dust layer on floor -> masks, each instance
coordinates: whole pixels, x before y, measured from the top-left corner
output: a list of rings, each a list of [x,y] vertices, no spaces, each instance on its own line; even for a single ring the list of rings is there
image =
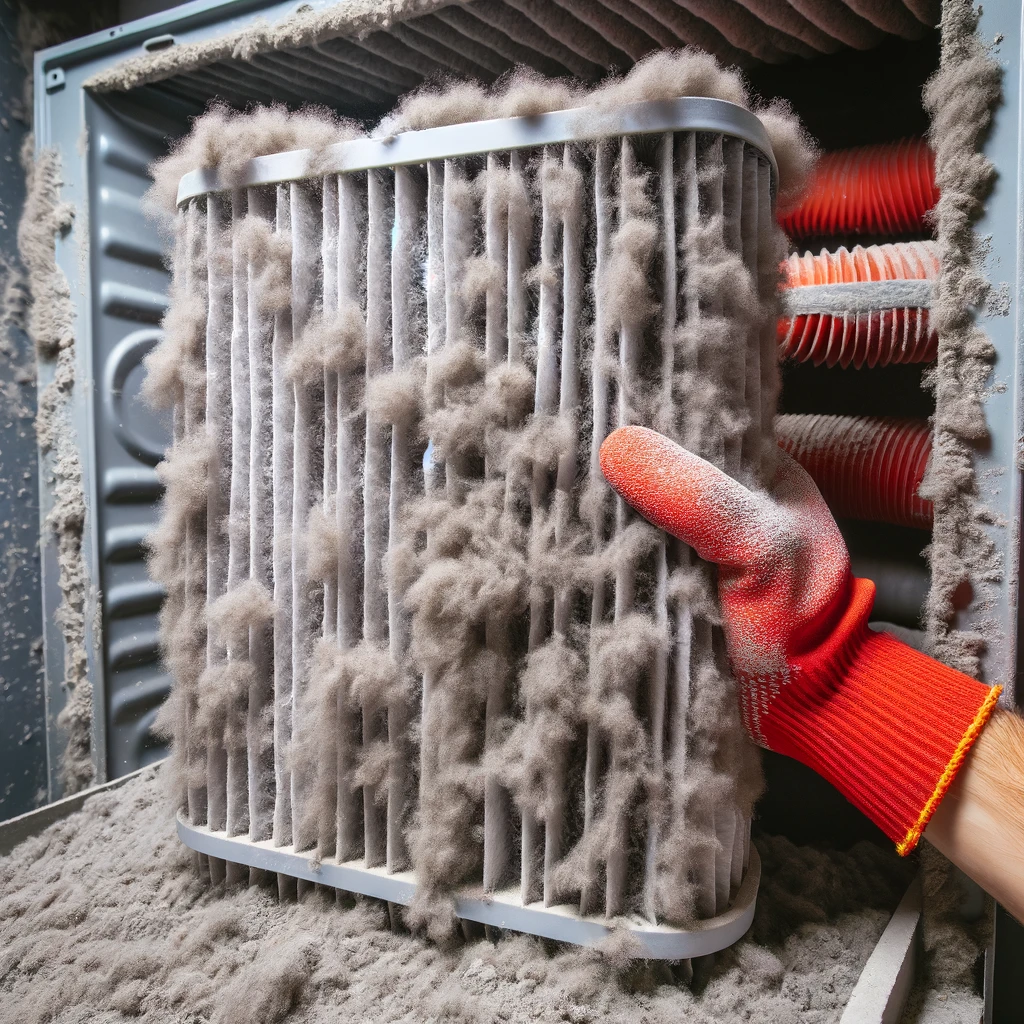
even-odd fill
[[[313,893],[300,902],[279,902],[273,889],[208,887],[193,871],[189,853],[176,838],[159,772],[154,768],[119,789],[90,797],[81,811],[25,841],[0,862],[0,1002],[4,1019],[22,1024],[139,1021],[180,1022],[510,1021],[738,1022],[822,1024],[839,1020],[850,991],[914,868],[889,851],[864,842],[845,852],[824,852],[770,836],[757,840],[764,870],[755,923],[747,938],[715,958],[696,963],[692,986],[682,983],[683,968],[623,961],[612,948],[600,951],[557,945],[509,933],[495,944],[482,939],[443,948],[408,933],[391,933],[383,903]]]

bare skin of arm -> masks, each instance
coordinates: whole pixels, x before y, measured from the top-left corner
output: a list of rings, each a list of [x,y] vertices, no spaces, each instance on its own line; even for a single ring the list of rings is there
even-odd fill
[[[1019,921],[1024,922],[1024,719],[1006,711],[997,711],[981,733],[945,797],[938,807],[924,835],[926,839],[1006,908]]]

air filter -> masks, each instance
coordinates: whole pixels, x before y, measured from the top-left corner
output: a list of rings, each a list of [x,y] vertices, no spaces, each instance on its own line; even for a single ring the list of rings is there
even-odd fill
[[[828,365],[859,368],[934,361],[937,353],[937,335],[928,322],[933,287],[939,273],[939,259],[934,242],[922,241],[823,251],[818,256],[793,254],[783,265],[786,287],[782,300],[786,316],[778,322],[778,341],[782,358]]]
[[[175,445],[165,471],[169,498],[153,561],[170,588],[163,633],[175,676],[175,747],[187,774],[178,832],[216,878],[239,878],[238,864],[320,884],[410,905],[407,919],[440,935],[458,919],[591,944],[618,927],[633,933],[638,955],[676,959],[709,953],[738,939],[751,922],[759,869],[748,831],[759,771],[743,732],[715,621],[713,576],[689,551],[637,518],[601,478],[599,444],[619,424],[650,423],[751,483],[772,461],[779,236],[773,219],[774,161],[763,125],[747,110],[722,100],[685,98],[597,111],[577,110],[344,141],[319,151],[261,155],[229,180],[199,169],[179,183],[174,291],[163,356],[176,368]]]

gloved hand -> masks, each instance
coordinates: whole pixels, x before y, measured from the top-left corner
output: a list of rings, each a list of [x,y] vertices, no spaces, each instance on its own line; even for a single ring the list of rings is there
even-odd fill
[[[918,652],[890,635],[867,628],[875,591],[873,582],[852,577],[845,543],[814,482],[796,462],[781,452],[772,495],[754,492],[656,432],[632,425],[613,432],[599,452],[603,473],[616,491],[648,520],[692,546],[699,556],[716,564],[727,648],[738,681],[743,721],[754,740],[766,748],[793,757],[813,768],[886,832],[902,855],[911,852],[995,705],[999,692]]]

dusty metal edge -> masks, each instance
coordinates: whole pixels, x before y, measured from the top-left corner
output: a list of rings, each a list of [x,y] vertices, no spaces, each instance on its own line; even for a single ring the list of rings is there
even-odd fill
[[[201,195],[319,176],[326,173],[344,173],[417,164],[437,160],[597,139],[604,137],[678,131],[714,132],[738,138],[760,150],[772,167],[772,199],[777,191],[778,168],[768,135],[756,114],[730,101],[704,97],[680,97],[669,100],[644,101],[607,110],[579,108],[534,116],[480,121],[406,132],[382,139],[362,138],[334,144],[315,157],[316,172],[310,171],[311,150],[300,150],[263,156],[250,160],[240,176],[229,183],[222,182],[216,169],[196,169],[182,176],[177,195],[178,204]]]
[[[595,946],[614,933],[629,932],[640,944],[647,959],[678,960],[707,955],[730,946],[743,937],[752,923],[760,877],[760,862],[755,848],[751,846],[749,865],[732,905],[723,915],[699,923],[691,931],[653,924],[638,918],[621,917],[610,920],[594,916],[582,917],[570,906],[545,907],[541,902],[525,905],[519,901],[517,888],[481,895],[478,890],[466,890],[456,896],[456,913],[462,919],[578,945]],[[275,873],[279,873],[404,905],[410,902],[417,886],[413,872],[388,873],[384,868],[366,868],[360,860],[342,863],[326,857],[316,866],[308,853],[297,853],[292,847],[276,847],[270,842],[253,842],[247,836],[229,837],[227,833],[189,824],[179,811],[177,822],[178,836],[185,845],[198,853]]]
[[[910,885],[878,941],[860,975],[841,1018],[840,1024],[896,1024],[900,1019],[914,980],[919,942],[922,910],[922,884],[919,874]]]
[[[161,759],[131,773],[97,786],[82,791],[0,823],[0,856],[6,856],[22,841],[41,832],[50,825],[78,811],[87,799],[97,794],[119,788],[145,773],[158,769],[165,759]]]

